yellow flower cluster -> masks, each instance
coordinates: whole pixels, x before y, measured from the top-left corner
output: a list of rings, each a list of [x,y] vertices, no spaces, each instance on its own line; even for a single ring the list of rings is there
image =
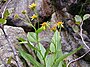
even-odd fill
[[[29,5],[29,8],[33,10],[35,9],[36,5],[35,3],[31,3],[33,4]]]
[[[52,31],[56,31],[57,27],[59,27],[57,28],[63,27],[63,22],[58,22],[51,28],[49,29]],[[47,30],[45,29],[50,26],[49,25],[47,22],[43,22],[41,25],[43,26],[41,26],[43,30]]]
[[[64,29],[63,22],[57,22],[55,26],[54,26],[49,30],[54,31],[56,31],[57,27],[60,28],[58,27],[63,27]]]
[[[38,16],[35,14],[33,14],[32,18],[31,16],[32,20],[34,19],[37,19]]]

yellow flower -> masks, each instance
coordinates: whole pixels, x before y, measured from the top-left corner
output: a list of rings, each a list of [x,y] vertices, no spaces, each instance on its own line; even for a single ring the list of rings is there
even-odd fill
[[[41,25],[43,26],[41,26],[43,29],[44,31],[46,29],[48,25],[47,22],[43,22]]]
[[[62,25],[64,23],[62,22],[58,22],[57,25]]]
[[[24,10],[23,9],[22,14],[26,14],[27,12],[28,11]]]
[[[47,22],[44,22],[40,25],[44,26],[47,26]]]
[[[33,4],[29,5],[30,10],[31,9],[35,9],[36,5],[35,3],[31,3]]]
[[[32,18],[31,16],[32,20],[34,19],[37,19],[38,16],[35,14],[33,14]]]
[[[57,27],[58,26],[54,26],[49,30],[54,31],[56,31]]]
[[[57,25],[59,28],[60,26],[64,28],[63,23],[64,22],[58,22]]]

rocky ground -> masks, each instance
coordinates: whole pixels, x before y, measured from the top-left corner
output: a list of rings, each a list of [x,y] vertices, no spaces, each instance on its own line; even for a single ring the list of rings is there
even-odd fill
[[[21,17],[25,19],[25,18],[24,14],[23,16],[21,12],[22,10],[26,10],[28,11],[28,15],[31,16],[33,14],[33,10],[32,12],[28,7],[28,5],[32,3],[33,2],[35,1],[33,0],[12,0],[8,5],[7,9],[12,12],[8,19],[7,19],[8,21],[6,25],[4,25],[4,28],[5,33],[2,31],[4,30],[0,29],[0,67],[4,67],[5,62],[7,62],[8,58],[11,57],[14,59],[12,60],[10,65],[9,65],[11,67],[17,67],[14,55],[12,49],[10,47],[8,42],[9,39],[10,40],[12,45],[16,48],[17,51],[17,55],[18,54],[18,50],[17,49],[21,47],[23,45],[20,45],[17,39],[19,37],[23,37],[21,38],[27,39],[26,37],[27,32],[33,31],[33,29],[27,25],[24,21],[22,21],[19,19],[14,20],[14,15],[17,14]],[[75,54],[67,58],[66,61],[67,63],[72,60],[82,55],[88,51],[88,49],[86,48],[81,40],[80,35],[79,37],[79,33],[75,33],[75,31],[72,31],[74,26],[75,26],[74,22],[72,21],[65,21],[66,25],[67,26],[63,29],[62,29],[61,33],[62,43],[62,48],[64,53],[68,53],[75,49],[81,45],[83,45],[84,47],[83,49],[79,51]],[[52,6],[52,0],[37,0],[36,5],[37,3],[37,8],[36,8],[39,15],[39,21],[40,23],[48,21],[52,21],[51,22],[52,25],[58,21],[60,21],[64,18],[73,18],[73,15],[72,15],[67,12],[62,13],[64,12],[62,11],[65,11],[64,5],[63,7],[61,4],[62,8],[58,9],[58,5],[56,9],[55,7],[57,6]],[[90,67],[90,53],[88,53],[85,57],[76,62],[70,65],[72,66],[69,67]],[[50,44],[50,39],[52,38],[53,34],[54,33],[48,30],[46,31],[44,31],[39,34],[39,35],[42,39],[41,43],[43,43],[43,46],[48,47],[49,42]],[[88,45],[89,47],[90,45],[90,34],[87,32],[90,31],[86,28],[84,28],[83,32],[83,36],[85,41]],[[21,66],[22,67],[27,67],[24,63],[23,65],[22,59],[18,56],[19,62]],[[1,4],[0,6],[1,8],[1,12],[3,9],[4,4]],[[24,46],[29,52],[30,50],[25,44]],[[33,67],[32,66],[26,61],[29,67]],[[8,40],[5,35],[6,32],[7,37],[8,36]],[[73,2],[69,2],[70,5]],[[6,64],[7,67],[8,65]],[[88,26],[89,28],[89,25]]]

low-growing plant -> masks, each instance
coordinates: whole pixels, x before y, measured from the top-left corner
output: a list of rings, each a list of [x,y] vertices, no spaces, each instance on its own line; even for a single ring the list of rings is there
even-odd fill
[[[54,30],[54,34],[51,40],[51,41],[49,46],[46,50],[44,46],[43,48],[43,44],[41,44],[40,40],[41,42],[41,40],[39,36],[39,32],[40,33],[48,28],[50,24],[46,22],[42,23],[40,28],[36,29],[34,25],[31,24],[31,21],[30,24],[33,28],[34,28],[35,32],[28,32],[27,37],[28,40],[27,41],[21,38],[18,39],[21,40],[20,44],[25,43],[29,46],[27,47],[30,47],[31,51],[32,49],[35,54],[35,56],[40,60],[38,60],[35,58],[30,54],[29,54],[22,49],[19,49],[20,55],[26,60],[30,62],[33,66],[34,67],[66,67],[66,62],[65,64],[64,59],[73,54],[82,48],[83,47],[80,47],[73,51],[67,54],[65,54],[62,52],[61,37],[60,35],[61,27],[63,27],[63,22],[58,22],[51,28],[50,28],[53,32]],[[32,20],[36,19],[38,15],[36,17],[35,13],[31,18],[32,18]],[[30,5],[30,9],[31,8],[34,10],[36,6],[33,2],[34,7],[34,9],[32,5]],[[26,13],[24,12],[23,12],[24,14]],[[56,29],[59,28],[59,30]]]
[[[25,40],[21,38],[18,39],[21,40],[20,44],[25,43],[26,43],[31,50],[35,53],[36,58],[32,56],[32,55],[28,53],[24,50],[22,49],[18,49],[20,53],[21,56],[26,60],[30,62],[33,66],[34,67],[66,67],[67,64],[66,64],[64,60],[69,56],[73,54],[82,48],[82,46],[81,46],[73,51],[67,54],[64,54],[62,51],[61,36],[60,37],[61,27],[65,27],[63,26],[63,22],[57,22],[51,29],[50,27],[49,25],[51,25],[47,22],[42,23],[40,28],[36,29],[34,25],[32,23],[33,20],[37,20],[38,19],[38,15],[35,9],[36,8],[36,4],[34,3],[30,5],[29,4],[29,8],[36,13],[34,14],[29,18],[29,17],[26,10],[24,10],[23,9],[22,14],[26,16],[27,19],[26,20],[18,16],[20,15],[16,14],[15,13],[14,19],[20,19],[24,21],[30,25],[30,26],[34,28],[35,32],[28,32],[27,37],[28,40]],[[43,43],[42,45],[40,41],[41,41],[41,40],[39,36],[39,32],[40,33],[48,28],[50,28],[50,30],[51,30],[55,33],[54,34],[52,38],[48,48],[43,47]],[[7,20],[6,20],[9,15],[9,13],[7,9],[5,12],[2,12],[2,18],[0,18],[0,25],[3,31],[4,32],[3,28],[2,28],[5,23],[6,25]],[[82,22],[90,17],[90,15],[88,14],[87,14],[83,16],[83,19],[78,15],[75,16],[76,24],[79,24],[84,25],[80,23]],[[14,45],[13,47],[10,43],[11,48],[14,48],[12,49],[13,51],[15,56],[17,61],[18,61],[17,58],[16,51],[14,47]],[[81,29],[81,36],[82,40],[87,48],[90,49],[83,40],[82,35],[82,27]],[[9,57],[7,64],[10,64],[11,62],[12,57]],[[18,67],[20,67],[19,62],[17,63]],[[10,42],[8,38],[6,37],[8,42]],[[37,57],[38,59],[38,60],[36,59]],[[59,30],[56,29],[58,28]],[[4,34],[6,35],[5,32]]]
[[[41,29],[40,27],[37,31],[36,29],[36,32],[28,32],[27,36],[28,40],[29,41],[27,41],[20,39],[18,39],[22,41],[19,43],[23,44],[21,43],[27,43],[28,47],[30,47],[34,52],[35,50],[36,57],[41,61],[36,60],[33,56],[25,52],[24,50],[20,49],[19,48],[20,54],[25,60],[31,61],[30,62],[34,65],[32,66],[39,67],[66,67],[66,63],[65,65],[64,62],[65,64],[64,59],[73,54],[82,48],[83,47],[80,47],[77,49],[73,51],[68,54],[63,54],[62,50],[61,41],[60,32],[57,30],[55,31],[50,44],[48,48],[46,49],[42,46],[44,45],[40,43],[40,37],[39,39],[38,35],[41,31]],[[35,43],[36,43],[36,45],[32,44]]]

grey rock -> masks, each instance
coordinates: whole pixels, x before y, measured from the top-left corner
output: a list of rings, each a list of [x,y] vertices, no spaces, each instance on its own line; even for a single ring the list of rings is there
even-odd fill
[[[5,63],[7,63],[8,58],[10,57],[14,58],[11,60],[11,64],[14,64],[12,65],[17,66],[14,56],[13,52],[8,43],[6,39],[2,30],[0,28],[0,56]],[[26,38],[26,34],[23,29],[19,27],[5,26],[4,25],[4,30],[6,34],[7,35],[9,40],[10,40],[12,44],[16,49],[16,51],[19,47],[17,37],[21,37],[25,39]],[[21,67],[23,67],[23,63],[21,61],[19,57],[18,56],[19,60],[19,63]],[[0,61],[0,67],[3,67],[3,64],[1,60]],[[17,53],[18,55],[18,50]]]

